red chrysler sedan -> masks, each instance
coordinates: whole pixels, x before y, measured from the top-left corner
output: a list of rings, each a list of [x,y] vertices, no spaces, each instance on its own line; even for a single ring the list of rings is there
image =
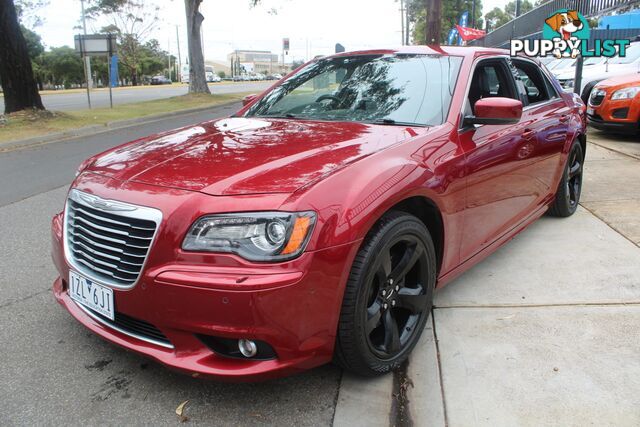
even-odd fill
[[[575,213],[580,195],[585,147],[585,108],[579,98],[565,92],[537,60],[509,57],[503,50],[456,47],[408,47],[401,50],[372,50],[319,58],[303,66],[260,95],[252,98],[235,115],[136,140],[83,161],[69,192],[64,211],[52,218],[53,258],[60,275],[52,287],[56,298],[80,323],[107,340],[191,375],[232,380],[255,380],[290,374],[333,361],[360,375],[378,375],[399,367],[415,346],[430,315],[433,292],[484,258],[546,212],[562,217]]]

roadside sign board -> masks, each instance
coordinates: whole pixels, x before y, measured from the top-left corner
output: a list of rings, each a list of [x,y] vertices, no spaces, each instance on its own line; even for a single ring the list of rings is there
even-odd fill
[[[84,56],[102,56],[115,53],[116,49],[116,37],[110,34],[96,34],[92,35],[75,35],[75,48],[76,52]]]

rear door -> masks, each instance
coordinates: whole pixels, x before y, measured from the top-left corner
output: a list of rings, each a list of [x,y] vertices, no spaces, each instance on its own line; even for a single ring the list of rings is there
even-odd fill
[[[535,122],[539,114],[531,112],[524,115],[521,121],[514,125],[479,125],[462,127],[459,132],[461,146],[465,153],[465,173],[467,180],[467,192],[464,219],[464,232],[460,252],[461,261],[465,261],[499,238],[533,212],[542,197],[548,190],[547,185],[540,181],[532,156],[536,154],[537,139]],[[506,97],[520,100],[520,96],[510,64],[505,56],[479,60],[474,66],[463,115],[471,114],[476,100],[488,97]]]
[[[521,147],[522,162],[527,168],[531,176],[544,185],[540,188],[539,203],[545,203],[555,192],[555,184],[562,169],[561,153],[568,135],[568,123],[570,119],[570,109],[551,84],[548,77],[535,62],[521,58],[514,58],[509,60],[523,104],[523,120],[528,123],[527,128],[536,134],[536,138]]]

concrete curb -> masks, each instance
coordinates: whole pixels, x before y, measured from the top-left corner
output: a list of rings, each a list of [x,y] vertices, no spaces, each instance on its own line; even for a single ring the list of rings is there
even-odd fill
[[[103,125],[95,125],[78,128],[20,140],[10,141],[4,143],[0,143],[0,153],[14,151],[53,143],[84,136],[91,136],[115,130],[158,121],[166,118],[197,113],[231,105],[240,102],[240,100],[223,103],[211,106],[199,107],[174,111],[131,119],[109,122]]]
[[[388,374],[375,378],[361,378],[348,373],[344,373],[339,388],[339,393],[334,414],[333,427],[388,427],[391,423],[391,417],[393,398],[393,374]]]

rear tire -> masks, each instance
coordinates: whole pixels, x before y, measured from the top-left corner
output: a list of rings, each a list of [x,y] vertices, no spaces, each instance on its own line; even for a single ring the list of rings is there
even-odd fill
[[[572,215],[577,209],[579,203],[582,185],[582,180],[584,160],[584,156],[581,144],[576,140],[572,145],[567,158],[567,162],[554,201],[549,210],[550,215],[558,217],[567,217]]]
[[[434,245],[428,230],[418,218],[403,212],[390,212],[383,217],[368,234],[353,263],[345,291],[336,339],[335,362],[347,370],[363,376],[377,376],[398,368],[406,360],[418,341],[431,312],[433,292],[436,280],[436,261]]]

